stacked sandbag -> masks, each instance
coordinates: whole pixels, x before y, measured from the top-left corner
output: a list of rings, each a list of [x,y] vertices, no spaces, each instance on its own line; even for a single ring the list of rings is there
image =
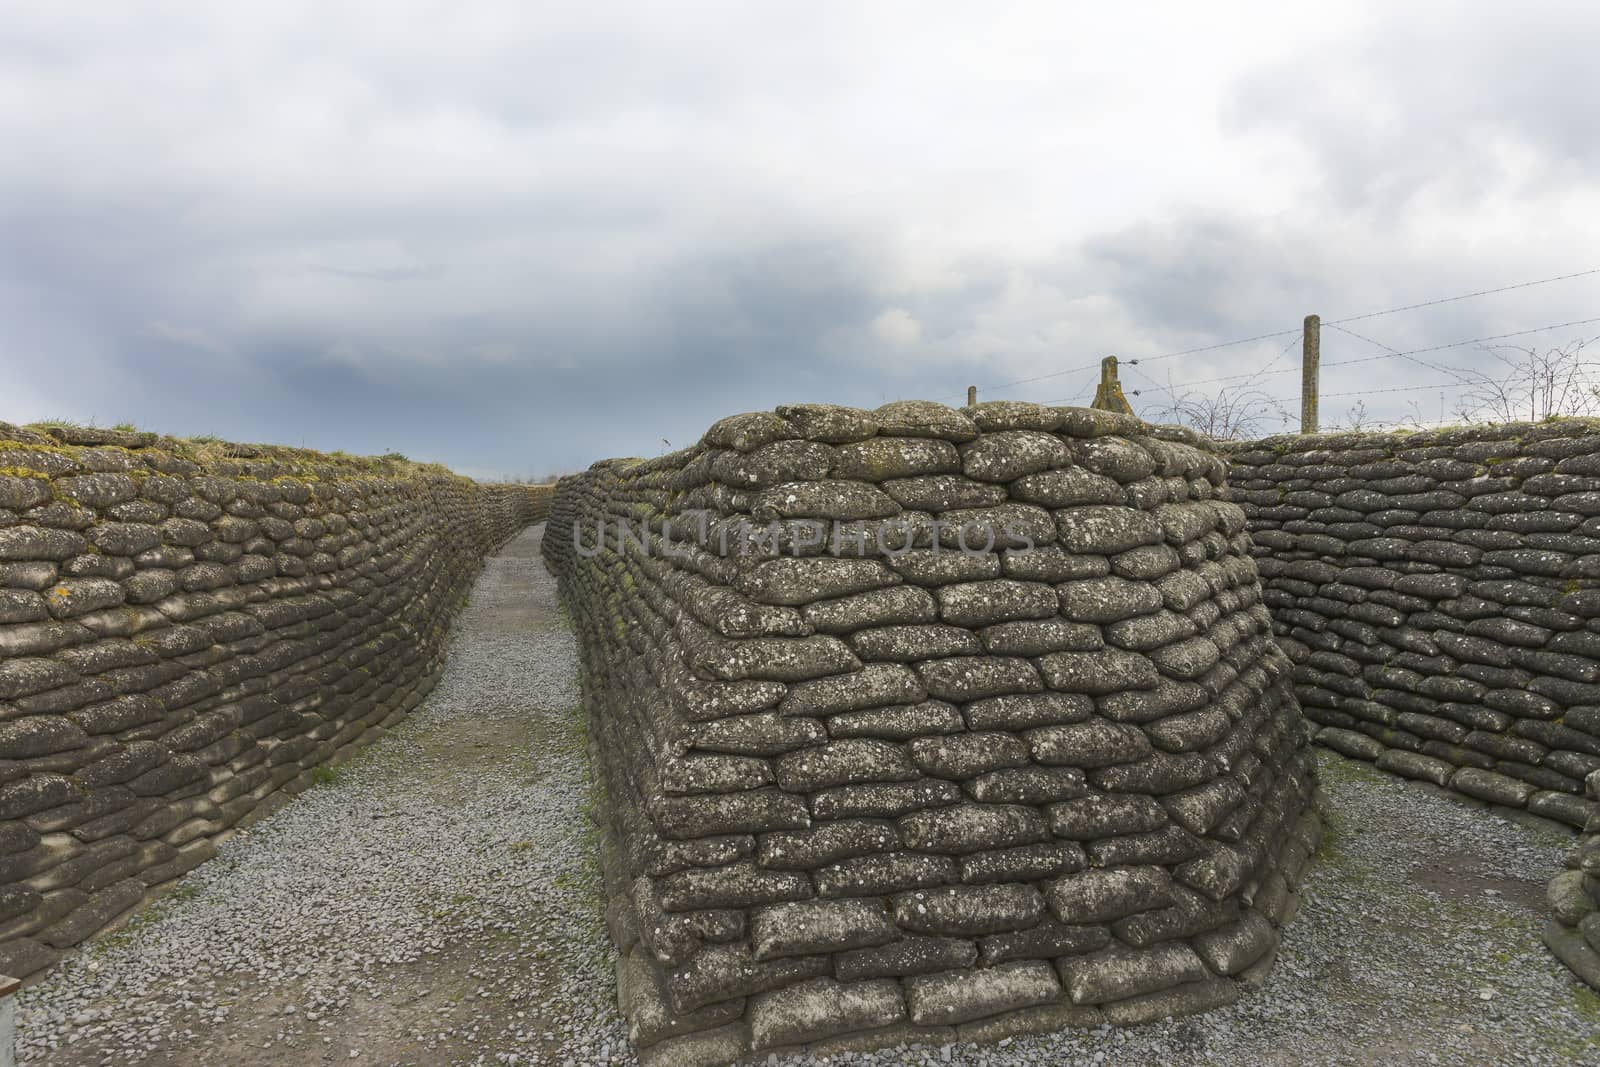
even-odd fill
[[[1590,817],[1584,834],[1569,855],[1567,867],[1549,883],[1547,895],[1553,917],[1546,925],[1542,938],[1555,954],[1577,975],[1595,989],[1600,990],[1600,812]],[[1591,801],[1600,801],[1600,770],[1587,777],[1587,794]]]
[[[1277,437],[1244,445],[1231,454],[1230,498],[1247,514],[1267,603],[1294,667],[1298,697],[1323,744],[1398,774],[1433,782],[1490,803],[1520,808],[1581,828],[1600,810],[1584,793],[1584,779],[1600,768],[1600,434],[1592,420],[1563,420],[1539,424],[1468,427],[1411,433]]]
[[[900,401],[872,411],[804,404],[723,419],[695,446],[652,460],[608,460],[559,484],[544,545],[581,638],[588,728],[597,767],[611,933],[619,949],[619,1000],[645,1064],[725,1063],[747,1053],[973,1039],[1072,1025],[1127,1024],[1224,1005],[1265,972],[1316,836],[1306,735],[1260,594],[1242,511],[1221,499],[1225,465],[1190,432],[1099,411],[998,402],[962,409]]]
[[[365,744],[423,700],[441,670],[446,631],[486,553],[544,512],[549,491],[485,486],[401,459],[336,459],[302,450],[185,442],[140,433],[62,428],[45,435],[0,423],[0,973],[25,977],[140,904],[150,892],[215,854],[217,841],[311,783],[311,769],[353,745]]]

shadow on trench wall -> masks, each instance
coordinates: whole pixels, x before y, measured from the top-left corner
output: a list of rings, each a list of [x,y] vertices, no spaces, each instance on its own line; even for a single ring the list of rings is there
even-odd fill
[[[484,485],[396,456],[364,458],[278,447],[173,440],[148,434],[67,427],[37,432],[0,423],[0,972],[24,978],[147,901],[152,893],[215,854],[217,841],[268,813],[311,783],[312,769],[375,739],[423,700],[440,674],[449,626],[486,554],[547,511],[550,487]]]

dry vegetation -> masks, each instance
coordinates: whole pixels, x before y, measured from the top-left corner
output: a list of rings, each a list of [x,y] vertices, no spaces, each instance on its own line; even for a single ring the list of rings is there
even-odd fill
[[[1508,423],[1600,415],[1600,363],[1586,357],[1599,337],[1545,349],[1499,346],[1483,348],[1495,361],[1484,369],[1427,365],[1454,376],[1462,388],[1452,413],[1462,423]],[[1180,423],[1219,441],[1257,438],[1294,425],[1296,420],[1280,401],[1249,381],[1211,393],[1183,391],[1169,383],[1141,416],[1152,421]],[[1320,426],[1323,431],[1350,430],[1422,429],[1428,425],[1417,401],[1410,401],[1407,414],[1397,419],[1378,419],[1369,412],[1364,400],[1357,400],[1342,416]]]

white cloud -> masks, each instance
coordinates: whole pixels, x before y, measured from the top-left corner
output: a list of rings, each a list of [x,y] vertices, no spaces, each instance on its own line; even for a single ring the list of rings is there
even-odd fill
[[[880,341],[894,348],[904,347],[916,343],[921,337],[921,326],[915,317],[904,308],[894,307],[883,310],[872,322],[872,332]]]

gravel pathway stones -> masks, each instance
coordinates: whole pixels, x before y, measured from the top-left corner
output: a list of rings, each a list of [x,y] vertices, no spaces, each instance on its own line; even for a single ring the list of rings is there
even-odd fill
[[[538,552],[541,527],[524,532],[489,560],[456,627],[447,672],[429,700],[409,719],[277,814],[223,844],[220,857],[183,878],[177,890],[125,928],[71,955],[20,998],[19,1041],[23,1062],[57,1064],[593,1064],[621,1055],[625,1040],[613,1008],[612,960],[604,938],[587,817],[587,771],[573,710],[578,703],[574,646]]]
[[[601,924],[586,805],[587,771],[574,725],[576,654],[538,555],[537,528],[491,558],[458,625],[442,685],[414,716],[281,812],[236,838],[133,924],[72,954],[20,997],[22,1061],[66,1067],[107,1064],[547,1064],[634,1064],[613,1004],[612,959]],[[1539,944],[1544,885],[1573,838],[1533,829],[1329,753],[1320,754],[1331,829],[1265,988],[1220,1011],[1144,1027],[1014,1038],[1000,1045],[958,1045],[837,1055],[831,1065],[1216,1064],[1600,1064],[1600,997],[1580,984]],[[790,1067],[817,1062],[765,1056],[756,1063]]]

